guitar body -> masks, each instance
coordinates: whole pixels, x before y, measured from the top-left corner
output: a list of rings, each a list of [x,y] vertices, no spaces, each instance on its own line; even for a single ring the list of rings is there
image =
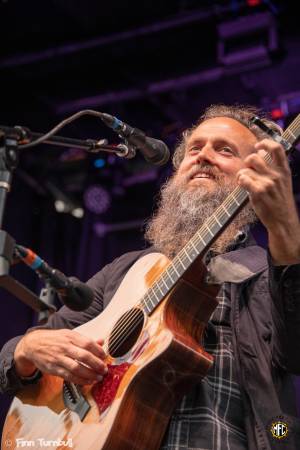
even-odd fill
[[[151,314],[147,315],[138,307],[139,301],[156,279],[171,262],[166,257],[158,253],[152,253],[138,260],[127,273],[115,295],[103,313],[75,330],[95,340],[117,333],[122,339],[122,327],[138,316],[139,324],[132,335],[116,350],[113,345],[109,346],[106,361],[110,370],[102,382],[80,388],[81,400],[64,388],[64,381],[58,377],[44,375],[36,385],[27,386],[14,399],[7,416],[2,437],[2,450],[24,447],[44,448],[47,442],[50,449],[71,448],[77,450],[158,450],[177,400],[206,374],[213,360],[199,344],[206,324],[217,304],[216,296],[219,286],[205,284],[206,270],[201,261],[196,261]],[[68,406],[68,394],[75,407],[77,401],[77,411]]]

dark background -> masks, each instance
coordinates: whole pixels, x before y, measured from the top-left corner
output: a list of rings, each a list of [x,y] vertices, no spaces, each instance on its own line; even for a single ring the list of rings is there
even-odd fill
[[[182,130],[194,122],[206,106],[215,102],[255,104],[265,110],[285,128],[300,111],[300,47],[298,18],[292,1],[213,1],[173,0],[161,2],[150,0],[105,2],[64,0],[32,1],[1,0],[0,8],[0,125],[24,125],[34,131],[45,132],[71,114],[87,108],[110,113],[166,142],[172,150]],[[5,214],[4,227],[19,243],[32,248],[54,266],[85,281],[108,261],[126,251],[146,246],[142,237],[143,224],[151,214],[159,187],[171,171],[170,164],[161,168],[147,164],[140,156],[130,161],[102,154],[92,155],[80,150],[41,145],[21,152],[19,166],[15,172]],[[25,331],[36,319],[35,313],[1,288],[0,344]],[[119,141],[97,118],[85,117],[67,127],[59,134],[79,138],[106,138],[113,142]],[[13,274],[38,294],[41,286],[34,273],[22,266],[13,268]],[[297,150],[291,160],[296,200],[300,200],[299,155]],[[9,402],[7,396],[1,396],[0,416],[4,418]],[[254,232],[260,243],[265,244],[265,232],[260,226]],[[82,218],[73,217],[79,209],[85,213]],[[56,209],[60,205],[66,212],[60,214]]]

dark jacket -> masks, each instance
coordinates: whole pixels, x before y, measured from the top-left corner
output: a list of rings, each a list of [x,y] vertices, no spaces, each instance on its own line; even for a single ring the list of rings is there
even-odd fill
[[[254,244],[213,258],[210,265],[212,277],[219,281],[231,282],[233,343],[238,376],[246,414],[245,422],[248,439],[249,450],[265,450],[280,448],[295,450],[300,448],[300,421],[296,417],[295,395],[291,373],[300,375],[300,265],[284,267],[273,267],[264,250]],[[106,266],[87,282],[95,291],[95,300],[87,310],[82,312],[74,312],[65,307],[51,317],[44,328],[74,328],[97,316],[108,304],[126,273],[136,260],[154,250],[152,248],[142,251],[127,253]],[[2,349],[0,363],[0,390],[13,393],[25,384],[15,373],[13,365],[13,353],[20,336],[9,341]],[[280,440],[273,437],[270,430],[272,422],[281,421],[287,424],[289,430],[287,439]]]

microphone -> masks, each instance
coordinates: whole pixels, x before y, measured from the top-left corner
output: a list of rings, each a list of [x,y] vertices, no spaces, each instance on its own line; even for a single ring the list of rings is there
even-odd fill
[[[116,118],[106,113],[101,113],[101,118],[104,123],[109,127],[113,129],[121,137],[125,139],[128,143],[137,148],[141,151],[146,161],[153,164],[160,166],[166,164],[169,159],[170,155],[169,150],[167,146],[163,141],[152,138],[146,136],[144,132],[137,128],[134,128]]]
[[[42,278],[49,282],[53,288],[57,291],[59,297],[66,306],[72,310],[77,311],[82,311],[90,306],[94,298],[94,294],[91,288],[74,277],[68,277],[58,270],[51,267],[30,249],[16,244],[16,250],[19,257],[23,261]]]

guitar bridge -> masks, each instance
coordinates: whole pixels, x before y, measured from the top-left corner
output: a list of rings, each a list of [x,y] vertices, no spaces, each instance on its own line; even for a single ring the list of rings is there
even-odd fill
[[[65,381],[63,385],[63,398],[65,406],[72,411],[78,414],[78,415],[82,422],[91,407],[79,389],[74,383],[70,383]]]

